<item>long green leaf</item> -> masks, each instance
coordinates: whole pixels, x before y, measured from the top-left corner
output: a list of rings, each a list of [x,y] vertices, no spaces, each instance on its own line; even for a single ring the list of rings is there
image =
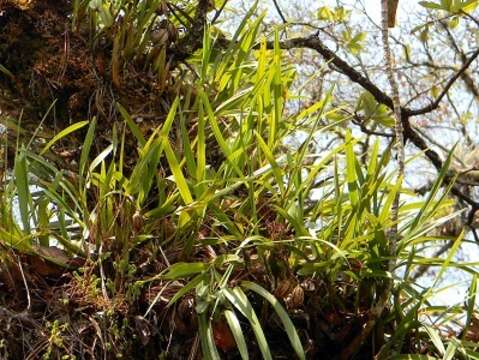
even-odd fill
[[[119,103],[117,103],[116,106],[125,121],[130,129],[132,133],[135,137],[140,145],[143,146],[147,143],[140,129],[137,125],[133,120],[124,107]]]
[[[277,298],[267,291],[262,287],[254,282],[244,281],[240,284],[244,287],[255,292],[267,300],[273,307],[282,322],[289,339],[294,350],[299,359],[304,359],[306,358],[304,350],[298,334],[295,327],[288,314],[284,308],[280,303]]]
[[[166,157],[177,186],[181,196],[187,205],[193,203],[193,198],[190,191],[187,183],[177,159],[166,136],[163,140],[163,145]]]
[[[86,136],[83,145],[80,157],[79,166],[79,173],[80,179],[82,178],[85,170],[87,161],[89,156],[91,147],[93,143],[95,133],[96,123],[96,118],[94,118],[91,122]]]
[[[207,270],[208,266],[207,264],[202,262],[188,263],[183,262],[179,262],[170,266],[167,271],[163,276],[166,279],[173,280],[193,275]]]
[[[238,348],[240,355],[243,360],[248,360],[249,358],[248,351],[245,338],[239,321],[236,315],[233,311],[229,310],[224,310],[224,314],[232,333]]]
[[[44,155],[54,144],[66,136],[80,129],[89,123],[89,121],[81,121],[73,124],[61,131],[50,140],[44,147],[40,153],[40,155]]]
[[[233,289],[223,289],[223,293],[230,303],[237,309],[248,319],[255,334],[262,355],[265,360],[272,360],[272,356],[262,328],[258,318],[251,304],[244,293],[241,288],[237,287]]]
[[[21,219],[23,224],[23,228],[25,232],[29,233],[31,228],[30,221],[30,211],[32,203],[29,187],[28,175],[27,162],[26,157],[24,151],[20,151],[15,160],[14,171],[15,179],[15,183],[17,190],[18,200]]]
[[[198,315],[199,330],[200,340],[202,348],[203,354],[203,358],[207,360],[220,360],[220,357],[214,341],[213,334],[212,326],[205,313],[202,313]]]

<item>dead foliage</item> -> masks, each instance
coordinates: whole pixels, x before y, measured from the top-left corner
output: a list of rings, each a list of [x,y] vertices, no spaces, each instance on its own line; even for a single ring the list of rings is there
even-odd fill
[[[181,76],[171,77],[167,57],[162,66],[161,76],[152,68],[159,55],[156,45],[160,40],[153,38],[143,53],[133,57],[127,57],[122,53],[115,57],[113,40],[118,37],[119,29],[113,28],[103,34],[92,42],[87,19],[83,20],[76,29],[72,29],[71,18],[71,2],[66,0],[56,1],[7,1],[3,0],[0,5],[0,62],[13,76],[0,76],[0,102],[3,114],[15,119],[22,117],[22,126],[31,131],[37,127],[51,105],[56,102],[43,124],[44,128],[47,132],[66,127],[69,123],[97,116],[100,120],[99,124],[109,130],[113,121],[117,120],[116,102],[120,103],[127,109],[134,119],[142,122],[141,126],[150,127],[155,123],[161,123],[162,118],[169,106],[171,98],[182,90]]]

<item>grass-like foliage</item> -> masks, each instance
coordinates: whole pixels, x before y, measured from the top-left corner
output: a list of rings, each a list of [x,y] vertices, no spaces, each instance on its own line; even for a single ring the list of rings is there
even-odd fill
[[[420,202],[396,177],[392,149],[377,141],[371,153],[362,155],[352,132],[325,152],[316,152],[317,142],[325,142],[326,134],[350,120],[334,101],[334,88],[319,101],[300,111],[290,109],[295,72],[280,49],[278,33],[269,45],[261,35],[262,18],[252,19],[251,13],[240,24],[228,45],[216,46],[218,32],[205,29],[202,46],[188,62],[195,74],[186,93],[178,95],[157,127],[145,132],[120,102],[111,104],[121,116],[101,142],[98,121],[94,118],[67,127],[38,148],[36,142],[15,145],[14,166],[0,189],[0,285],[9,289],[0,296],[0,356],[28,358],[189,358],[319,358],[339,355],[360,334],[385,288],[388,301],[373,331],[355,352],[358,358],[428,359],[478,358],[477,343],[468,340],[469,329],[454,335],[460,317],[473,327],[477,272],[473,264],[457,262],[454,257],[464,237],[459,235],[445,258],[429,258],[419,251],[445,240],[430,234],[436,227],[452,218],[445,177],[451,185],[447,162],[430,191]],[[429,302],[440,289],[440,279],[450,267],[474,274],[469,295],[462,306],[437,307]],[[47,156],[56,145],[76,134],[84,138],[74,171],[62,168]],[[395,254],[390,248],[391,208],[397,193],[401,193],[398,230],[399,238]],[[423,265],[440,268],[431,288],[422,288],[412,276],[416,267]],[[99,35],[113,25],[110,11],[98,0],[97,18],[89,20]],[[142,48],[145,32],[124,32],[122,43]],[[146,1],[142,12],[135,6],[136,23],[148,28],[151,15]],[[75,16],[86,16],[84,7],[74,0]],[[124,62],[130,56],[123,47]]]

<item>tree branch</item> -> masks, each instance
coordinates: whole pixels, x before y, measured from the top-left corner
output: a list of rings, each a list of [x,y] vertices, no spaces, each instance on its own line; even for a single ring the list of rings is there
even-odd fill
[[[283,14],[283,13],[277,2],[277,0],[273,0],[274,5],[278,13],[278,14],[285,25],[286,24],[288,23],[288,22]]]
[[[336,70],[347,76],[352,81],[358,84],[373,95],[378,102],[392,108],[393,106],[393,100],[367,78],[351,66],[326,46],[323,43],[314,33],[312,36],[294,38],[280,42],[280,46],[282,49],[289,50],[300,48],[308,48],[314,50],[320,54],[324,59],[337,68]],[[269,48],[274,48],[274,43],[269,41],[266,46]]]
[[[216,12],[211,21],[211,24],[214,24],[220,16],[225,8],[228,1],[229,0],[224,0],[223,4],[221,6]]]
[[[393,100],[382,90],[325,45],[323,43],[316,34],[305,37],[298,37],[278,42],[281,49],[289,50],[305,48],[313,50],[320,54],[325,60],[335,67],[335,70],[345,75],[353,82],[357,84],[372,94],[378,103],[385,104],[388,108],[393,109]],[[404,131],[404,141],[409,140],[419,149],[423,151],[426,156],[438,171],[443,167],[443,162],[438,153],[431,149],[423,138],[414,130],[409,121],[410,116],[423,115],[436,109],[445,95],[458,78],[460,78],[467,69],[479,55],[479,49],[477,49],[454,76],[450,79],[437,99],[431,104],[425,107],[415,110],[405,107],[401,107],[401,120]],[[471,206],[471,211],[473,215],[479,208],[479,203],[454,186],[450,191],[461,200]],[[224,39],[220,39],[216,44],[223,47],[228,44],[228,40]],[[274,48],[274,42],[270,41],[266,43],[268,49]],[[447,184],[451,179],[450,177],[445,180]]]
[[[308,48],[314,50],[324,57],[324,59],[329,62],[350,79],[372,94],[378,102],[387,106],[391,109],[393,108],[393,101],[387,94],[374,84],[367,78],[351,66],[326,46],[322,42],[315,34],[308,37],[300,37],[287,40],[280,42],[280,48],[288,50],[299,48]],[[455,75],[448,81],[443,90],[436,100],[431,104],[419,109],[410,109],[406,107],[401,107],[401,112],[407,116],[402,118],[408,121],[409,117],[421,115],[428,113],[436,109],[444,97],[456,81],[463,76],[465,72],[476,59],[479,55],[479,49],[477,49],[469,58]],[[274,46],[274,42],[268,42],[268,47],[271,48]]]
[[[463,74],[469,67],[479,55],[479,49],[477,49],[471,56],[463,65],[457,73],[448,81],[440,95],[436,99],[434,102],[429,105],[419,109],[415,110],[411,110],[405,111],[409,117],[412,116],[422,115],[430,112],[436,109],[439,105],[442,100],[452,86],[458,79],[462,77]]]

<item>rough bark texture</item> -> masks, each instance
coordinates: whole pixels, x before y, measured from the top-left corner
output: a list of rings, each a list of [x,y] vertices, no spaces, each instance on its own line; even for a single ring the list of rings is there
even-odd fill
[[[116,101],[120,102],[134,115],[145,115],[149,119],[161,117],[168,105],[173,92],[179,90],[169,77],[160,79],[151,71],[146,55],[132,58],[130,62],[121,64],[120,79],[115,85],[112,78],[112,38],[115,34],[114,28],[109,35],[99,37],[95,42],[89,39],[88,23],[84,21],[78,29],[72,30],[70,1],[33,1],[22,6],[20,1],[0,1],[0,63],[12,74],[0,73],[0,110],[17,120],[23,110],[23,126],[35,128],[55,100],[55,105],[45,122],[47,126],[62,128],[72,122],[86,119],[94,115],[108,121],[99,123],[108,124],[115,116],[114,105]]]

